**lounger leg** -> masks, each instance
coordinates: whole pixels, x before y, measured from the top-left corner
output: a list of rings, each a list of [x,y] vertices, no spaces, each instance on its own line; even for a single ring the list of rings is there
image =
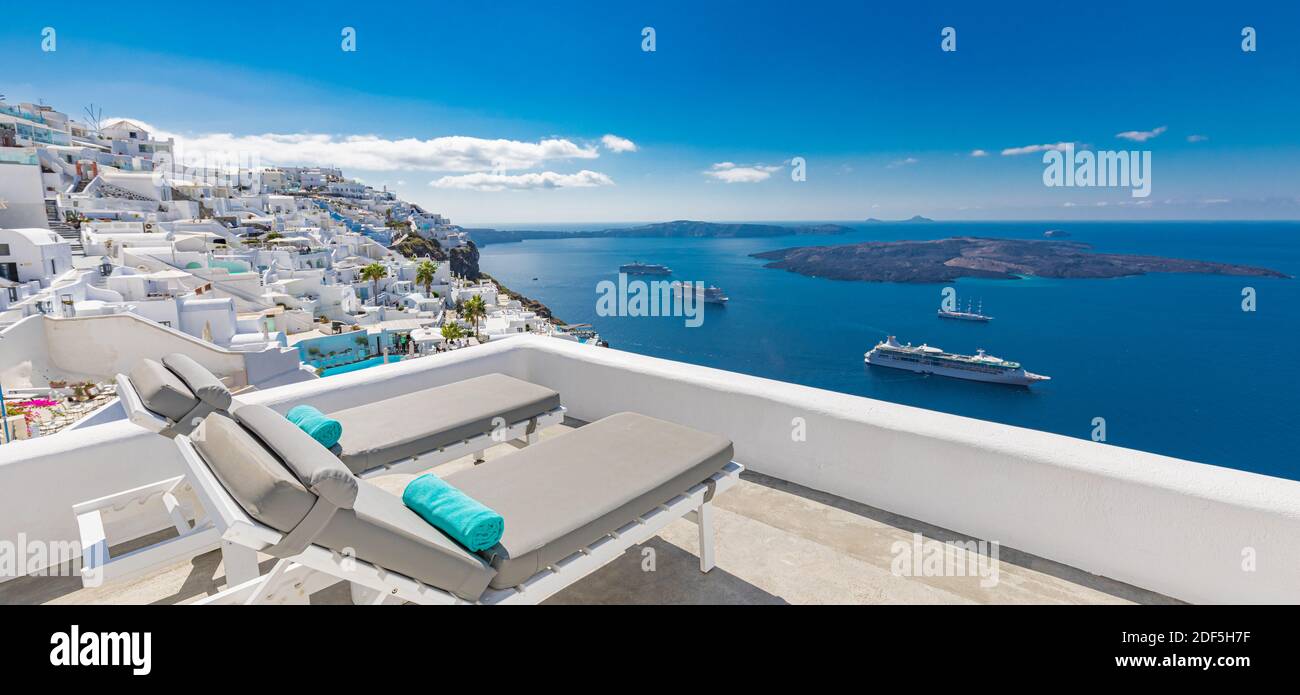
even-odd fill
[[[228,587],[233,587],[259,577],[259,571],[256,551],[246,547],[222,540],[221,548]]]
[[[390,594],[373,589],[356,582],[350,582],[351,598],[354,605],[382,605],[388,603],[400,603],[401,600],[391,596]]]
[[[530,445],[538,443],[540,440],[540,434],[536,432],[533,432],[526,435],[526,444]]]
[[[281,558],[266,576],[259,581],[252,594],[245,599],[245,605],[269,604],[308,604],[310,600],[301,577],[311,572],[289,560]]]
[[[474,459],[474,463],[477,464],[484,462],[485,458],[485,450],[479,450],[473,453]]]
[[[697,524],[699,533],[699,554],[701,571],[707,573],[714,567],[714,543],[715,537],[713,521],[713,510],[711,502],[703,502],[697,511],[695,520]]]

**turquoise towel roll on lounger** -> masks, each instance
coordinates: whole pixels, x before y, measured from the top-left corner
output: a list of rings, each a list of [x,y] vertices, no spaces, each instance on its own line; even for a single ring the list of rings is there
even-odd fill
[[[414,479],[405,488],[402,497],[402,502],[431,524],[470,550],[475,552],[490,548],[498,543],[504,532],[504,520],[502,516],[432,474],[425,474]]]
[[[307,405],[298,405],[286,413],[286,418],[312,437],[326,448],[330,448],[336,445],[341,437],[342,431],[341,423],[326,416],[314,407]]]

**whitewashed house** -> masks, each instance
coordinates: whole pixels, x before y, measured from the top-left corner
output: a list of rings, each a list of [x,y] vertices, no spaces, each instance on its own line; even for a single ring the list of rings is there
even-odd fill
[[[15,282],[22,283],[35,280],[48,287],[51,279],[72,269],[72,250],[69,242],[48,229],[36,228],[15,229],[0,229],[0,277]]]
[[[151,133],[139,124],[128,120],[117,120],[103,127],[101,131],[102,136],[112,141],[112,150],[114,154],[140,157],[152,160],[159,153],[172,153],[174,146],[174,140],[170,138],[166,140],[159,140],[153,139]]]

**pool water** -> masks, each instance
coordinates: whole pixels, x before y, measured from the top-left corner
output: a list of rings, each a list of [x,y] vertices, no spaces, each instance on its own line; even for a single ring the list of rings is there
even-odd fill
[[[320,375],[324,377],[357,371],[371,367],[380,365],[385,363],[385,357],[378,356],[361,361],[324,369]],[[400,361],[401,357],[396,355],[387,357],[388,363]]]

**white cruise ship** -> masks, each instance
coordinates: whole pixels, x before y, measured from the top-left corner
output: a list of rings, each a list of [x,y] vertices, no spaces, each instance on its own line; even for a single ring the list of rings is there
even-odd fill
[[[619,267],[619,272],[631,275],[672,275],[672,269],[661,264],[652,264],[637,262],[624,264]]]
[[[698,283],[695,286],[695,293],[701,302],[725,305],[729,300],[729,298],[722,289],[716,286],[710,285],[706,287]],[[676,296],[681,296],[683,291],[683,283],[675,280],[672,284],[673,291]]]
[[[879,343],[870,351],[865,354],[865,362],[872,365],[902,369],[915,372],[986,382],[1026,386],[1051,378],[1026,371],[1019,363],[1004,360],[987,354],[981,349],[974,356],[947,353],[939,348],[923,344],[919,346],[903,345],[897,342],[895,336],[889,336],[886,340]]]

